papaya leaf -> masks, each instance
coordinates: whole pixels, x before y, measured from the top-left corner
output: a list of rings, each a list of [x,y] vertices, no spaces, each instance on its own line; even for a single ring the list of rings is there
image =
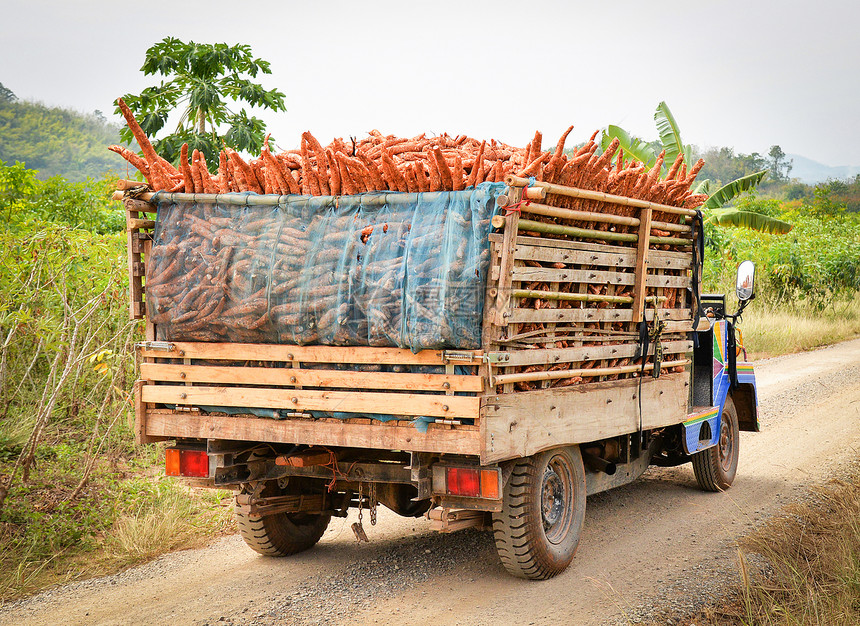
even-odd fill
[[[767,174],[769,170],[764,170],[745,176],[725,185],[710,196],[703,206],[703,209],[716,209],[723,206],[739,195],[757,186]]]
[[[720,208],[709,211],[706,222],[721,226],[743,227],[762,232],[773,234],[785,234],[791,231],[793,225],[787,222],[758,213],[731,208]]]
[[[614,125],[610,125],[602,132],[601,147],[604,151],[615,137],[620,141],[620,147],[624,152],[625,159],[632,158],[643,163],[649,169],[654,165],[657,156],[652,147],[647,143],[631,135],[621,128]]]

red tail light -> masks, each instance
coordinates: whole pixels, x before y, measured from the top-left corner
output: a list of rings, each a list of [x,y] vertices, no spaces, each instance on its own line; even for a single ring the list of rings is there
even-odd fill
[[[478,469],[448,467],[447,470],[447,494],[454,495],[472,497],[479,497],[481,494],[480,481],[480,473]]]
[[[165,467],[167,476],[176,476],[209,478],[209,458],[206,450],[185,450],[172,448],[165,450]]]

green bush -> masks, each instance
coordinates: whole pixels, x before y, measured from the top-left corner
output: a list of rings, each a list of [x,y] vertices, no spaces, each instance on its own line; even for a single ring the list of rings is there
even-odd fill
[[[764,213],[790,222],[795,226],[787,235],[771,235],[743,229],[734,229],[706,226],[707,251],[705,270],[705,289],[710,290],[731,290],[736,266],[741,260],[750,259],[756,262],[759,283],[757,296],[774,305],[811,308],[817,310],[851,300],[860,289],[860,215],[844,211],[844,204],[833,199],[826,188],[819,186],[814,198],[789,209],[778,200],[747,197],[737,203],[744,209]]]
[[[92,179],[74,183],[57,176],[42,181],[37,178],[37,172],[17,162],[12,166],[0,161],[0,218],[4,222],[6,230],[13,230],[26,236],[30,232],[38,230],[43,223],[61,224],[99,234],[118,233],[125,229],[125,217],[121,204],[110,200],[110,189],[115,187],[115,179],[96,180]]]

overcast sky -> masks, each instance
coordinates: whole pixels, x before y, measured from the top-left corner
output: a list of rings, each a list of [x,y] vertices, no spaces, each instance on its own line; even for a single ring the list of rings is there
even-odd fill
[[[855,0],[781,0],[554,2],[372,2],[160,1],[134,3],[99,0],[4,0],[0,28],[0,81],[20,98],[91,112],[97,109],[110,115],[114,98],[156,83],[139,72],[147,47],[167,36],[207,43],[250,43],[255,54],[271,62],[273,73],[260,81],[268,88],[277,87],[285,93],[288,112],[263,116],[283,149],[297,145],[301,131],[310,130],[326,144],[334,136],[364,135],[370,129],[401,135],[448,132],[524,145],[538,128],[551,144],[570,123],[576,126],[568,144],[584,141],[596,129],[615,123],[649,140],[656,137],[652,112],[665,99],[678,121],[685,142],[706,146],[733,146],[737,152],[767,152],[771,144],[829,165],[860,165],[860,36],[860,4]]]

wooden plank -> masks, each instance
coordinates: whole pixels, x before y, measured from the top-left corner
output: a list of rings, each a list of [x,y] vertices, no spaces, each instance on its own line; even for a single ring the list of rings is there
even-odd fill
[[[601,252],[620,253],[631,253],[635,254],[636,248],[629,246],[620,246],[603,243],[594,243],[579,241],[572,241],[561,239],[554,239],[538,238],[526,236],[521,236],[517,238],[516,245],[522,245],[537,246]],[[688,267],[691,262],[692,257],[692,253],[687,251],[670,251],[661,250],[660,253],[669,257],[687,261]]]
[[[688,333],[694,330],[692,323],[692,319],[688,321],[669,321],[665,322],[664,333]],[[700,324],[701,326],[701,319]]]
[[[142,350],[141,355],[145,357],[164,358],[188,357],[194,359],[233,360],[242,362],[259,361],[334,363],[390,364],[421,365],[444,365],[443,350],[425,350],[416,354],[407,349],[368,347],[303,346],[291,345],[189,342],[174,342],[175,350],[170,352]],[[471,353],[478,359],[483,353],[479,350],[457,350],[458,353]]]
[[[649,208],[644,208],[640,213],[640,222],[635,271],[636,281],[634,286],[633,305],[633,318],[635,322],[643,319],[643,314],[646,303],[646,279],[649,266],[649,252],[650,248],[649,239],[647,236],[651,228],[652,210]]]
[[[560,282],[567,282],[605,284],[632,285],[636,277],[630,272],[618,272],[583,269],[566,269],[542,268],[527,266],[514,268],[513,275],[513,280],[517,281]]]
[[[477,418],[480,398],[456,396],[451,397],[425,394],[309,390],[238,387],[146,385],[141,389],[143,402],[205,406],[243,407],[284,409],[300,412],[312,410],[317,411],[358,413],[363,415],[379,413],[399,415],[463,418]]]
[[[576,250],[565,248],[528,245],[517,245],[514,253],[516,260],[523,260],[580,265],[634,268],[636,260],[636,251],[628,250],[623,252],[590,250]],[[651,251],[652,261],[651,266],[668,269],[689,270],[691,263],[690,257],[678,258],[670,255],[665,251]]]
[[[350,424],[341,422],[323,423],[317,420],[274,420],[258,418],[208,416],[184,414],[168,411],[152,411],[147,414],[147,435],[165,438],[186,438],[219,439],[312,445],[336,446],[474,455],[478,455],[480,451],[480,431],[443,430],[421,433],[411,424],[386,426],[382,423],[366,424]]]
[[[482,438],[481,462],[485,464],[520,457],[529,456],[546,449],[598,440],[604,438],[637,432],[639,425],[639,400],[640,378],[617,381],[603,382],[509,394],[485,396],[482,403],[480,426]],[[648,377],[641,379],[642,425],[646,430],[683,422],[686,418],[689,383],[689,373],[665,374],[657,379]]]
[[[580,282],[596,284],[635,285],[635,274],[631,272],[617,272],[596,270],[541,268],[524,266],[514,268],[513,275],[513,281],[566,282]],[[687,276],[674,276],[649,274],[646,278],[646,287],[690,288],[693,280]]]
[[[606,359],[633,358],[639,348],[638,340],[623,344],[586,346],[573,348],[535,349],[521,350],[509,352],[508,360],[497,365],[501,368],[531,365],[554,365],[561,363]],[[662,341],[664,354],[675,354],[689,352],[692,348],[692,341],[683,340]],[[648,354],[654,354],[654,347],[653,341]]]
[[[537,310],[526,308],[519,308],[511,310],[511,315],[507,320],[509,324],[516,323],[545,323],[556,322],[563,323],[616,321],[621,322],[633,322],[632,309],[608,308],[603,309],[589,308],[579,309],[575,308],[565,309],[543,309]],[[677,321],[692,320],[692,312],[688,309],[658,309],[658,315],[660,319]],[[654,316],[653,309],[648,309],[645,314],[648,321],[653,320]]]
[[[146,379],[159,381],[225,384],[260,385],[295,387],[331,387],[365,389],[393,389],[437,391],[441,393],[466,392],[483,392],[483,381],[478,375],[459,375],[410,373],[374,372],[331,370],[309,370],[298,368],[271,368],[247,366],[179,365],[160,363],[142,363],[141,374]]]

